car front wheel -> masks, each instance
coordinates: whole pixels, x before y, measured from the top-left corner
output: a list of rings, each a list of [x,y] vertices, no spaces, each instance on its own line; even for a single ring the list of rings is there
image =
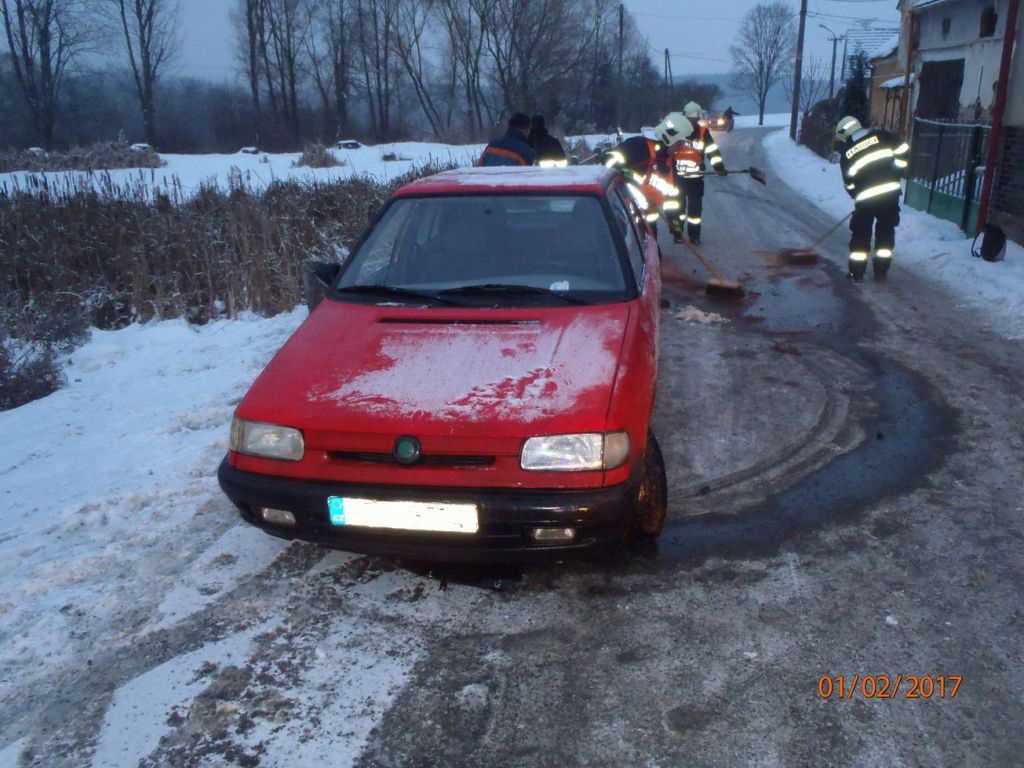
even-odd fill
[[[627,539],[634,541],[656,539],[663,530],[667,513],[667,481],[663,457],[660,448],[653,434],[649,432],[644,458],[643,474],[639,486],[632,516],[627,532]]]

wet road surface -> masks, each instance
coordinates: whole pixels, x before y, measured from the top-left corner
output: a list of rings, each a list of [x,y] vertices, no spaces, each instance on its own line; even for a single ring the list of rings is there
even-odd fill
[[[1024,369],[1019,344],[1001,339],[934,285],[894,264],[888,282],[852,286],[845,281],[845,229],[825,240],[819,259],[793,262],[780,251],[813,243],[833,224],[773,178],[755,129],[719,137],[727,166],[768,169],[767,188],[739,175],[707,180],[703,253],[725,277],[744,283],[741,301],[705,294],[708,274],[693,255],[662,233],[664,296],[659,394],[654,427],[668,464],[670,520],[658,548],[524,570],[452,569],[331,553],[305,544],[284,545],[276,561],[186,620],[145,635],[145,605],[124,627],[123,642],[94,650],[88,664],[26,692],[8,716],[6,740],[25,739],[21,765],[88,766],[121,703],[114,691],[199,653],[180,685],[193,691],[160,723],[140,765],[579,766],[984,766],[1020,764],[1023,736],[1024,506],[1019,480],[1024,474]],[[240,659],[227,662],[205,649],[235,633],[250,643]],[[884,698],[876,696],[882,675],[902,682]],[[275,734],[287,734],[290,753],[275,749]],[[929,678],[929,696],[909,681]],[[228,504],[208,514],[232,515]]]

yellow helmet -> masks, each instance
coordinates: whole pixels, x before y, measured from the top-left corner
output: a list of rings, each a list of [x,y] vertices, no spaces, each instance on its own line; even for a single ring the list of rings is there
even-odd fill
[[[844,116],[837,124],[835,130],[835,139],[839,142],[844,142],[853,134],[862,129],[863,126],[857,118],[850,116]]]
[[[682,113],[674,112],[669,114],[655,127],[655,137],[666,146],[670,146],[689,137],[694,129],[692,123]]]
[[[702,114],[702,108],[700,104],[694,101],[690,101],[683,107],[683,115],[692,121],[700,118]]]

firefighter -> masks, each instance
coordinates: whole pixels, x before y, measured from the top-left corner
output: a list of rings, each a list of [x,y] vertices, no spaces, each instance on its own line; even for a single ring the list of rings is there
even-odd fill
[[[846,190],[854,201],[854,209],[850,222],[851,238],[849,246],[848,276],[855,282],[863,282],[874,233],[873,273],[876,279],[884,279],[890,267],[895,243],[895,229],[900,220],[899,198],[902,190],[900,180],[907,166],[908,145],[889,132],[875,129],[866,129],[855,117],[847,116],[838,121],[835,131],[835,138],[840,147],[840,166]]]
[[[536,164],[542,167],[566,167],[568,163],[564,149],[560,141],[547,131],[545,117],[540,114],[534,114],[531,120],[531,130],[527,141],[536,153]]]
[[[673,182],[673,173],[669,151],[672,146],[681,141],[684,135],[692,131],[691,123],[678,113],[672,113],[660,122],[655,131],[655,140],[639,135],[624,140],[606,152],[603,161],[606,166],[621,169],[635,180],[650,203],[654,203],[654,208],[647,211],[647,220],[654,225],[662,212],[670,222],[676,217],[680,206],[678,188]]]
[[[535,156],[534,149],[526,142],[531,128],[531,119],[524,113],[515,113],[510,117],[506,134],[489,142],[485,148],[478,162],[478,166],[528,166],[533,165]]]
[[[724,176],[728,173],[717,144],[707,127],[700,122],[702,107],[692,100],[684,106],[683,114],[693,126],[689,135],[685,136],[688,146],[699,154],[699,162],[694,166],[692,153],[684,152],[686,144],[678,148],[680,156],[675,163],[675,175],[680,184],[685,204],[685,211],[681,212],[681,219],[685,218],[687,237],[692,244],[701,243],[703,197],[704,193],[704,178],[707,160],[718,175]],[[682,233],[681,228],[674,234],[677,242],[682,242]]]

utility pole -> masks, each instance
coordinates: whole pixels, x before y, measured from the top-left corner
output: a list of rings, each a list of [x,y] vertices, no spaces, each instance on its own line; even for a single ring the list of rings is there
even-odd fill
[[[624,86],[623,79],[624,15],[624,4],[620,4],[619,11],[618,52],[617,89],[616,90],[616,130],[621,129],[622,119],[622,91]]]
[[[663,109],[666,113],[671,110],[672,94],[673,76],[671,66],[670,53],[667,47],[664,53],[664,80],[665,88],[664,105]]]
[[[790,137],[795,143],[797,134],[797,123],[800,100],[800,90],[802,74],[802,63],[806,16],[807,12],[807,0],[801,0],[801,6],[799,18],[798,36],[794,72],[794,81],[790,128]]]
[[[835,67],[836,62],[837,44],[838,40],[846,38],[840,36],[836,36],[834,32],[824,24],[819,24],[819,26],[829,32],[831,36],[829,39],[832,43],[832,54],[830,76],[829,100],[831,101],[834,95]]]
[[[993,106],[992,124],[988,142],[985,173],[978,213],[976,234],[983,230],[988,218],[1003,125],[1004,113],[1008,95],[1008,83],[1010,76],[1019,7],[1019,0],[1009,0],[1006,24],[1001,55],[999,75]]]

